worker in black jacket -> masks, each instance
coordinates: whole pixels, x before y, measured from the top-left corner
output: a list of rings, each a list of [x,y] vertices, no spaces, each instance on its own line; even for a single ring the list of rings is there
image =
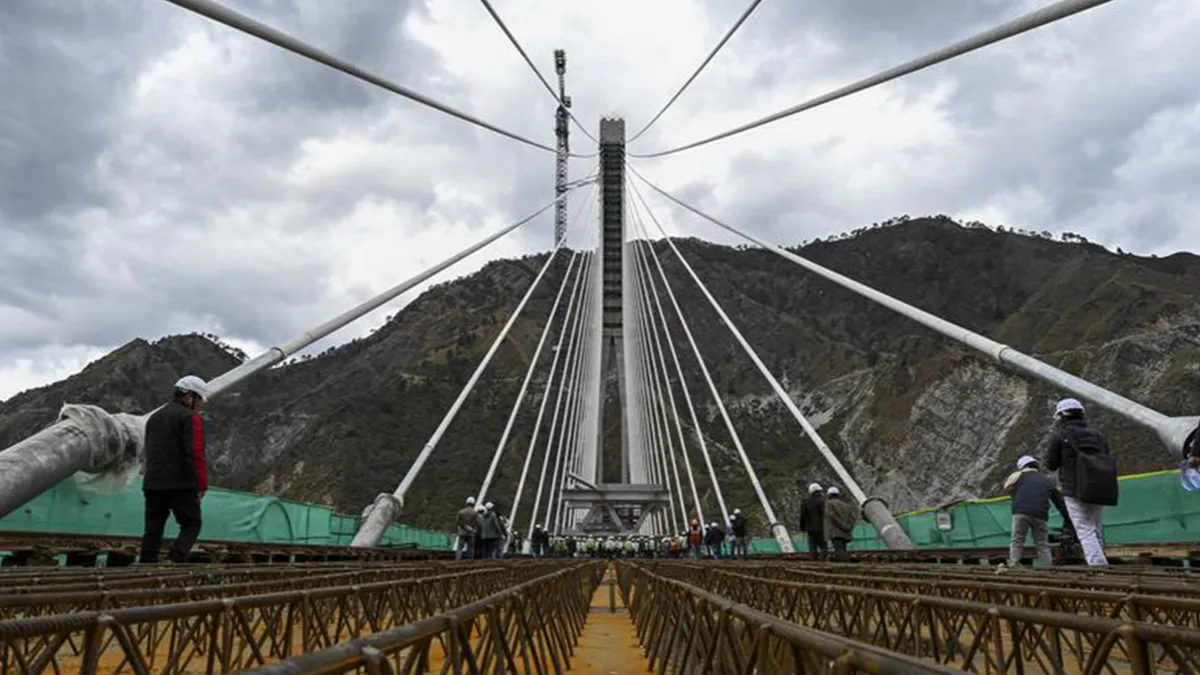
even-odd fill
[[[1055,426],[1044,442],[1046,469],[1057,472],[1059,484],[1070,519],[1089,566],[1103,566],[1108,565],[1102,538],[1104,504],[1085,497],[1085,490],[1094,486],[1079,484],[1082,477],[1099,483],[1103,481],[1111,484],[1105,486],[1115,496],[1117,485],[1115,467],[1109,475],[1095,477],[1081,471],[1081,464],[1087,458],[1080,458],[1083,453],[1093,456],[1108,456],[1109,452],[1107,441],[1099,431],[1086,422],[1082,402],[1068,398],[1060,401],[1055,408]]]
[[[800,528],[806,535],[808,542],[810,554],[813,560],[824,560],[827,552],[827,544],[824,531],[825,511],[826,502],[823,488],[818,483],[811,483],[808,488],[809,496],[802,501],[800,513]]]
[[[172,401],[152,413],[147,421],[144,441],[146,466],[143,487],[145,502],[145,526],[140,558],[141,563],[156,563],[168,516],[173,515],[180,528],[180,533],[171,548],[168,557],[171,562],[185,562],[202,529],[201,501],[208,487],[203,421],[198,411],[207,395],[207,385],[201,378],[190,375],[180,379],[175,385]]]

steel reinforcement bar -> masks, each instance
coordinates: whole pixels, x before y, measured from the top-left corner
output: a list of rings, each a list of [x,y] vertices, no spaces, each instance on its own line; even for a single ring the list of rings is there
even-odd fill
[[[81,612],[110,610],[118,608],[201,601],[206,599],[268,594],[296,590],[311,590],[320,588],[369,584],[405,579],[413,580],[450,574],[449,570],[432,568],[385,568],[356,571],[342,571],[327,575],[306,575],[234,584],[218,581],[214,584],[199,586],[178,586],[149,589],[122,589],[110,591],[85,591],[63,592],[56,589],[46,592],[6,595],[0,595],[0,620],[45,616]],[[499,566],[489,566],[453,571],[459,574],[466,573],[485,574]]]
[[[254,675],[334,675],[351,672],[385,675],[432,672],[486,674],[560,674],[570,670],[575,645],[586,621],[590,597],[601,578],[606,563],[598,561],[572,564],[564,570],[560,562],[556,570],[434,617],[369,635],[314,653],[299,656],[251,671]]]
[[[1182,584],[1166,585],[1155,593],[1140,593],[1136,583],[1121,591],[1075,588],[1053,584],[1054,574],[1043,574],[1039,584],[1027,583],[1028,579],[997,577],[968,581],[848,574],[807,569],[758,567],[744,570],[751,575],[810,584],[828,584],[949,598],[987,604],[1027,607],[1051,611],[1182,626],[1200,629],[1200,594],[1195,585]],[[722,569],[728,572],[742,572],[735,567]]]
[[[797,624],[736,602],[695,585],[655,574],[640,563],[619,562],[619,583],[634,622],[638,638],[646,653],[651,669],[660,674],[669,670],[675,673],[701,672],[716,675],[755,673],[759,675],[832,674],[870,673],[874,675],[914,675],[955,673],[959,671],[838,635]]]
[[[1200,576],[1193,572],[1167,574],[1152,572],[1139,573],[1135,571],[1116,572],[1091,569],[1052,567],[1048,568],[1005,568],[1002,575],[994,568],[974,568],[959,566],[925,566],[908,568],[884,565],[841,564],[831,565],[783,563],[770,563],[765,565],[746,564],[745,569],[761,568],[781,573],[785,570],[815,570],[865,578],[898,578],[975,583],[1003,579],[1032,586],[1104,590],[1116,592],[1132,592],[1200,597]]]
[[[192,557],[197,560],[207,558],[219,563],[244,562],[353,561],[454,559],[454,551],[441,549],[423,549],[413,545],[391,547],[357,548],[346,546],[314,545],[203,539],[193,547]],[[141,541],[139,537],[61,533],[47,533],[16,531],[0,531],[0,550],[10,554],[0,558],[0,566],[4,567],[43,564],[57,556],[65,556],[67,566],[96,566],[101,556],[106,556],[108,566],[127,565],[135,561]]]
[[[652,566],[660,574],[697,585],[783,619],[849,637],[890,650],[896,650],[970,672],[1003,673],[1080,673],[1090,675],[1108,672],[1157,673],[1192,673],[1200,669],[1200,630],[1145,622],[1058,612],[848,586],[782,581],[691,565],[664,563]]]
[[[288,580],[300,583],[305,579],[341,573],[390,573],[398,575],[423,576],[473,569],[466,565],[449,565],[438,563],[392,563],[382,564],[310,564],[303,566],[269,566],[209,567],[183,571],[178,567],[133,575],[98,575],[88,578],[59,578],[33,577],[25,579],[9,579],[0,574],[0,597],[24,594],[118,591],[123,590],[175,588],[269,582]]]
[[[25,675],[65,671],[98,674],[166,672],[224,673],[322,649],[365,634],[407,624],[471,602],[562,566],[551,564],[525,564],[421,578],[254,595],[0,621],[0,674]]]

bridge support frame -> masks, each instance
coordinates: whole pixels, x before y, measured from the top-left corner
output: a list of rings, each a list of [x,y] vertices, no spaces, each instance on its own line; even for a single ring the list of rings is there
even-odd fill
[[[597,445],[595,474],[596,484],[585,488],[577,484],[563,490],[561,498],[575,509],[586,509],[587,513],[576,526],[574,534],[583,535],[602,533],[627,535],[639,532],[647,519],[665,510],[669,503],[669,493],[663,485],[631,484],[630,459],[632,448],[629,425],[629,384],[626,380],[630,341],[625,338],[628,309],[623,301],[628,296],[629,280],[624,262],[626,241],[625,222],[625,121],[619,118],[601,118],[599,144],[600,239],[601,349],[599,376],[596,383],[601,411],[596,423]],[[617,453],[606,447],[606,430],[610,411],[620,416],[620,445]],[[609,469],[612,480],[606,480],[605,455],[612,459],[619,457],[618,466]],[[615,410],[611,404],[615,392]]]

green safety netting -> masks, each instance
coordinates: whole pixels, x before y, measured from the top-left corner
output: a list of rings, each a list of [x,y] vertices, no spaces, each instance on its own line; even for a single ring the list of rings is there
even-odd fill
[[[348,545],[357,529],[359,517],[335,513],[330,507],[222,489],[212,488],[204,501],[205,524],[201,539],[309,545]],[[1108,545],[1200,542],[1200,499],[1182,489],[1177,470],[1121,477],[1121,504],[1105,511],[1105,540]],[[138,477],[128,489],[112,495],[93,492],[83,483],[68,479],[0,520],[0,530],[95,535],[138,536],[142,533],[143,504]],[[1002,547],[1008,545],[1011,517],[1008,498],[959,502],[942,508],[913,512],[897,518],[916,546],[937,548]],[[444,550],[453,548],[453,535],[401,525],[392,525],[381,542],[381,546],[416,545],[424,549]],[[856,528],[851,550],[881,549],[885,547],[870,525],[863,523]],[[751,553],[778,553],[778,545],[773,539],[759,538],[750,543]],[[797,551],[808,549],[803,535],[792,538]],[[1061,526],[1059,516],[1052,510],[1051,527]],[[177,533],[173,522],[168,525],[168,538]]]
[[[336,513],[330,507],[212,487],[207,493],[204,502],[204,524],[201,539],[307,545],[348,545],[356,532],[359,518]],[[88,490],[86,481],[66,480],[0,520],[0,530],[87,535],[131,536],[138,537],[142,534],[144,508],[140,477],[136,477],[128,488],[115,494],[106,494]],[[452,549],[452,535],[401,525],[392,525],[380,542],[382,546],[416,545],[423,549]],[[167,536],[174,537],[178,531],[173,521],[169,522]]]
[[[1200,541],[1200,496],[1183,490],[1177,470],[1125,476],[1120,479],[1121,493],[1119,506],[1104,509],[1104,540],[1107,545],[1188,543]],[[1011,530],[1011,511],[1008,497],[960,502],[937,509],[928,509],[898,516],[898,521],[915,545],[922,548],[1006,547],[1009,543]],[[855,529],[854,538],[848,548],[852,550],[886,549],[870,524],[862,523]],[[760,538],[750,541],[748,552],[779,553],[778,543],[773,539]],[[806,551],[808,546],[804,535],[792,537],[796,551]],[[1052,506],[1050,524],[1052,529],[1061,528],[1061,518]],[[938,525],[940,512],[943,528]]]

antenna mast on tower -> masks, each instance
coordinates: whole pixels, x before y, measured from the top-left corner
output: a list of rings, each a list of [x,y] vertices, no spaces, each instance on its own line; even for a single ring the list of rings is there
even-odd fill
[[[554,50],[555,64],[558,81],[560,105],[557,106],[555,131],[556,139],[555,196],[560,198],[567,190],[569,143],[569,117],[567,109],[571,107],[571,100],[565,89],[565,77],[566,59],[564,49]],[[559,244],[564,236],[567,224],[567,207],[566,200],[558,200],[555,207],[555,245]]]

